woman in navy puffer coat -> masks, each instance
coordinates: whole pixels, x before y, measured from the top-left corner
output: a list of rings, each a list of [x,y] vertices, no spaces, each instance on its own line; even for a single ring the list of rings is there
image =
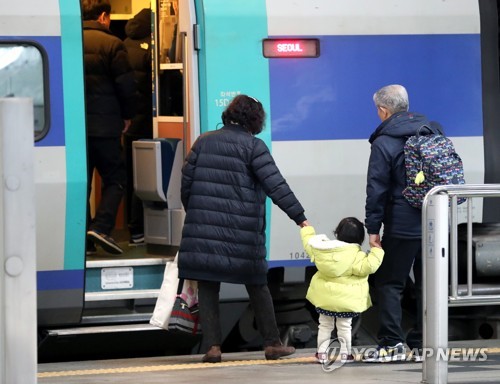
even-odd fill
[[[259,101],[246,95],[238,95],[221,115],[224,125],[220,130],[208,132],[200,136],[193,145],[183,168],[181,196],[186,215],[178,259],[180,277],[199,281],[199,304],[205,347],[210,349],[202,360],[208,362],[221,362],[220,344],[222,340],[219,319],[218,296],[221,282],[245,284],[256,316],[258,327],[264,338],[265,353],[266,359],[277,359],[295,352],[293,348],[282,346],[275,318],[272,300],[267,284],[267,272],[265,228],[266,195],[298,225],[307,226],[304,210],[278,169],[265,143],[254,135],[262,131],[266,113]]]

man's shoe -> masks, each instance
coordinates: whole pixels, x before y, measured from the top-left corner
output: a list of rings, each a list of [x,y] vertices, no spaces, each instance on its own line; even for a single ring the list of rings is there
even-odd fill
[[[423,352],[422,348],[414,348],[416,349],[412,349],[407,359],[413,362],[417,362],[418,363],[423,362],[424,359]]]
[[[207,363],[220,363],[221,361],[221,351],[220,346],[216,345],[213,345],[209,350],[202,358],[202,362]]]
[[[145,243],[144,234],[135,234],[130,236],[129,247],[143,246]]]
[[[101,246],[106,252],[117,255],[123,253],[123,251],[114,240],[114,239],[107,235],[98,232],[94,230],[89,230],[87,233],[88,239],[97,244]]]
[[[88,256],[93,255],[97,253],[97,249],[94,243],[90,241],[88,241],[86,245],[86,256]]]
[[[369,362],[378,363],[400,361],[404,361],[406,358],[406,349],[402,343],[398,343],[393,346],[379,346],[374,350],[372,350],[365,354],[362,359],[363,362]]]
[[[276,360],[282,357],[290,355],[294,353],[295,353],[295,348],[290,346],[285,346],[280,344],[276,346],[269,346],[265,347],[265,356],[266,360]]]

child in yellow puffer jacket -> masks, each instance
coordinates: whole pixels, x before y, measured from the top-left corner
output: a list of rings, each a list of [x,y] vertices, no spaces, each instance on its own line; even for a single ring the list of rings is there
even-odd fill
[[[314,228],[307,225],[300,230],[303,246],[318,270],[312,278],[306,297],[316,307],[319,317],[316,359],[321,363],[325,363],[329,360],[328,355],[332,332],[337,326],[337,335],[341,346],[340,351],[342,362],[351,362],[355,360],[351,352],[351,337],[352,319],[373,305],[369,293],[368,276],[376,271],[382,262],[384,254],[382,248],[373,247],[368,254],[360,248],[366,234],[363,224],[357,219],[353,217],[348,217],[341,220],[334,232],[336,240],[331,240],[325,235],[316,235]]]

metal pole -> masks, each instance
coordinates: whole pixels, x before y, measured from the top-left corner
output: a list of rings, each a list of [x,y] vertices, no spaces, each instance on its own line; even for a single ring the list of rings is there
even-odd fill
[[[473,264],[472,260],[473,256],[473,240],[472,242],[473,234],[472,199],[468,197],[467,202],[467,295],[472,297],[472,280]]]
[[[449,221],[448,216],[448,194],[440,194],[425,197],[422,215],[423,285],[423,311],[424,315],[423,322],[423,340],[424,354],[422,383],[439,384],[447,383],[448,367],[448,361],[439,353],[447,350],[448,344],[448,232]]]
[[[452,216],[451,214],[450,235],[450,270],[451,296],[456,297],[458,296],[458,218],[456,213],[457,211],[457,196],[453,196],[451,199],[451,208]]]
[[[36,383],[37,359],[36,282],[36,244],[35,221],[34,160],[34,128],[33,105],[31,99],[8,98],[10,99],[0,99],[0,170],[2,177],[0,208],[0,297],[0,384],[25,384]]]

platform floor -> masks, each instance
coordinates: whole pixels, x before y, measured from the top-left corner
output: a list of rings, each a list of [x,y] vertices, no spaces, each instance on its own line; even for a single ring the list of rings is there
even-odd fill
[[[270,383],[275,384],[306,383],[316,384],[327,383],[331,384],[354,383],[420,383],[422,379],[422,363],[406,362],[380,364],[356,362],[339,367],[331,371],[325,370],[323,366],[315,362],[313,349],[300,349],[292,356],[275,361],[264,361],[263,352],[247,352],[223,354],[223,361],[219,364],[201,364],[201,355],[177,356],[91,361],[38,364],[38,384],[81,384],[85,383],[134,384],[140,383],[147,384],[187,384],[200,383],[213,384],[217,383],[258,384]],[[448,363],[448,382],[459,384],[500,383],[500,340],[453,342],[449,346],[456,348],[487,348],[487,359],[483,361],[456,361]]]

